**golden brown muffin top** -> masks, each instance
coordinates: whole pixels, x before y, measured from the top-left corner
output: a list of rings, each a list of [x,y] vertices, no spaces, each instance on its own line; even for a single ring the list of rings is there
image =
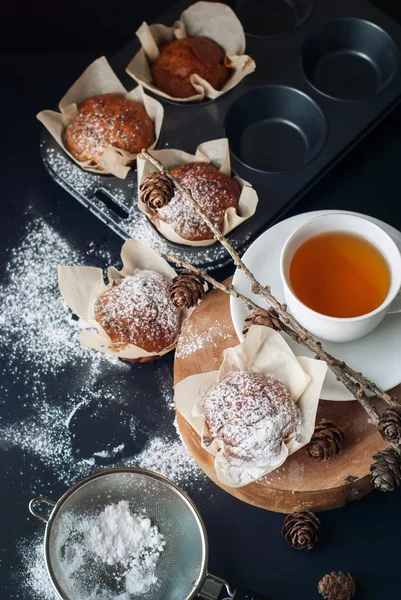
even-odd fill
[[[189,188],[194,198],[200,205],[217,228],[222,232],[226,210],[230,207],[238,208],[238,202],[241,191],[238,182],[228,175],[221,172],[210,163],[195,162],[182,165],[172,170],[172,174],[186,187]],[[170,203],[157,211],[157,216],[162,220],[170,224],[173,228],[182,238],[194,241],[212,239],[213,235],[203,220],[196,212],[192,205],[180,192],[176,191]]]
[[[225,52],[220,46],[210,39],[200,36],[173,40],[161,46],[159,56],[151,66],[152,76],[157,87],[172,96],[182,98],[189,97],[197,93],[190,81],[190,76],[195,73],[210,83],[214,89],[219,90],[223,87],[230,75],[230,70],[225,63]]]
[[[154,126],[143,105],[138,102],[130,100],[119,94],[110,93],[89,98],[79,105],[77,119],[66,128],[65,138],[68,149],[78,161],[91,161],[97,165],[107,146],[112,146],[134,154],[139,153],[143,147],[148,148],[155,140]]]
[[[119,282],[114,282],[112,287],[99,296],[94,306],[95,318],[110,337],[113,343],[133,344],[149,352],[159,352],[175,343],[178,337],[181,326],[183,315],[182,311],[174,306],[169,299],[168,289],[171,282],[167,277],[155,271],[145,269],[123,279]]]

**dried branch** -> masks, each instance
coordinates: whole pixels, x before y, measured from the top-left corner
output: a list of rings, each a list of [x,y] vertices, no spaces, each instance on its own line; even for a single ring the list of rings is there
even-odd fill
[[[347,366],[343,361],[339,361],[329,355],[326,356],[330,356],[329,362],[326,361],[329,367],[337,377],[362,405],[366,412],[368,413],[370,422],[377,427],[380,416],[378,412],[369,402],[365,394],[360,391],[361,387],[348,376],[345,370]],[[180,267],[190,270],[199,275],[217,289],[238,299],[247,305],[248,309],[259,310],[268,310],[261,307],[242,294],[237,291],[231,286],[228,287],[214,279],[203,270],[201,270],[169,253],[166,258]],[[310,341],[310,336],[306,337],[305,339],[301,337],[291,328],[290,324],[280,320],[282,331],[287,334],[295,341],[305,346],[310,350],[315,351],[311,348]],[[317,347],[322,350],[321,346]],[[317,341],[316,344],[321,344]],[[340,373],[342,378],[339,377]]]
[[[229,253],[238,269],[244,272],[250,283],[250,291],[264,299],[268,307],[273,309],[280,316],[282,329],[298,342],[308,348],[319,359],[324,360],[336,377],[350,392],[361,405],[369,416],[369,421],[377,427],[380,419],[380,414],[370,403],[365,393],[366,388],[370,390],[392,407],[396,404],[394,400],[367,378],[352,369],[342,361],[338,360],[324,350],[321,343],[313,338],[306,329],[302,327],[288,311],[286,304],[281,304],[271,292],[270,286],[263,286],[255,277],[252,272],[248,269],[230,243],[215,226],[199,204],[192,196],[191,192],[182,185],[161,163],[145,150],[142,150],[141,157],[147,159],[160,171],[173,182],[176,188],[188,200],[210,229],[215,237]],[[237,298],[244,302],[247,306],[256,309],[262,309],[249,299],[238,292],[231,286],[228,288],[212,278],[206,273],[197,269],[188,263],[170,255],[167,257],[177,264],[199,274],[216,288]],[[399,445],[392,443],[394,448],[399,452]]]

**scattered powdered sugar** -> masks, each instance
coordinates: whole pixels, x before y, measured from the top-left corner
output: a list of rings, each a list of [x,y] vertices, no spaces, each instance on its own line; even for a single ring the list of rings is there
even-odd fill
[[[191,320],[187,321],[185,328],[180,337],[177,345],[176,354],[176,358],[183,358],[191,356],[192,354],[209,346],[216,348],[221,344],[221,340],[226,340],[232,337],[231,332],[225,329],[225,325],[217,320],[211,325],[209,321],[209,315],[205,315],[205,319],[199,318],[195,323]]]
[[[211,164],[202,162],[183,164],[172,172],[181,183],[189,188],[194,198],[204,210],[217,229],[222,229],[225,211],[230,207],[237,208],[240,191],[238,183],[230,177],[220,172]],[[184,239],[212,239],[213,235],[201,216],[197,214],[191,203],[180,192],[176,191],[171,201],[157,211],[160,218],[170,224],[177,233]]]
[[[135,465],[160,473],[166,477],[182,484],[186,481],[190,480],[191,482],[204,479],[204,474],[199,468],[182,441],[178,440],[171,441],[165,440],[160,437],[156,437],[150,440],[148,444],[141,453],[132,460],[125,461],[125,464],[135,466]]]
[[[171,243],[162,236],[151,223],[146,215],[139,210],[137,203],[137,185],[136,170],[132,171],[125,180],[112,180],[106,176],[98,175],[84,171],[76,164],[62,151],[54,140],[49,137],[43,144],[44,158],[46,164],[56,179],[61,180],[74,196],[79,198],[85,205],[90,206],[96,216],[104,221],[122,237],[132,237],[147,244],[157,252],[163,255],[170,251],[178,253],[179,257],[194,264],[211,265],[215,268],[228,264],[227,254],[222,246],[218,243],[197,249],[193,247],[185,248],[172,247]],[[97,190],[105,190],[115,203],[127,213],[128,217],[124,218],[111,209],[100,199],[96,195]],[[231,241],[236,250],[241,246],[244,250],[252,234],[244,232],[241,239],[234,237]]]
[[[150,352],[161,351],[174,343],[178,336],[182,320],[182,311],[176,307],[169,299],[168,289],[171,282],[167,277],[155,271],[145,269],[139,271],[133,275],[126,277],[104,293],[100,295],[95,304],[95,314],[97,320],[109,335],[113,342],[134,344]]]
[[[36,471],[42,464],[51,470],[55,478],[66,485],[86,476],[102,465],[101,459],[110,459],[106,466],[137,466],[158,472],[182,485],[191,485],[192,482],[202,480],[204,476],[182,441],[170,437],[166,438],[157,435],[148,441],[141,452],[133,456],[122,456],[127,440],[123,438],[119,444],[104,448],[96,448],[91,455],[80,456],[73,425],[80,420],[80,411],[89,411],[93,420],[97,418],[103,422],[107,415],[106,409],[109,404],[118,401],[118,394],[113,384],[104,383],[98,389],[88,388],[82,389],[78,396],[74,396],[64,399],[62,404],[52,404],[45,399],[36,400],[32,405],[33,413],[28,417],[12,424],[0,424],[0,448],[4,450],[15,448],[21,449],[32,461],[31,466]],[[121,434],[135,440],[137,425],[134,417],[124,410],[123,405],[116,413]],[[39,480],[35,491],[42,492],[41,485]],[[172,392],[170,388],[169,406],[172,406]]]
[[[30,378],[34,386],[39,385],[44,373],[53,373],[63,369],[75,361],[86,361],[94,375],[106,362],[118,364],[115,358],[98,353],[94,353],[80,344],[78,340],[80,328],[58,292],[57,271],[58,264],[80,264],[86,259],[75,250],[49,225],[41,219],[37,219],[29,226],[25,237],[19,247],[11,250],[9,262],[6,269],[6,280],[0,287],[0,329],[2,337],[2,344],[8,348],[3,365],[3,370],[12,370],[16,380]],[[19,370],[19,362],[28,358],[27,369]]]
[[[23,591],[31,594],[34,599],[41,600],[56,600],[59,598],[54,589],[48,575],[44,560],[43,539],[43,531],[40,531],[34,538],[21,540],[17,544],[18,553],[21,558],[21,572],[19,575],[19,581]]]
[[[0,448],[11,453],[22,453],[19,475],[14,472],[16,485],[20,485],[32,495],[43,494],[56,500],[53,488],[58,482],[56,495],[60,493],[60,486],[68,486],[99,468],[125,465],[138,466],[160,472],[186,488],[206,479],[186,448],[177,438],[173,426],[173,387],[169,357],[149,365],[131,365],[84,347],[79,342],[80,327],[62,301],[57,284],[57,264],[90,264],[93,255],[104,264],[111,264],[112,257],[98,253],[92,243],[86,254],[77,251],[46,221],[38,219],[30,223],[18,248],[10,250],[5,280],[0,289],[0,324],[3,361],[0,370],[2,375],[0,403],[8,402],[9,409],[0,416]],[[38,538],[16,542],[22,566],[15,573],[15,584],[36,600],[54,600],[56,596],[49,581],[43,560],[42,535]],[[90,600],[128,600],[128,591],[122,591],[115,596],[106,595],[94,585]],[[163,402],[147,404],[150,399],[147,380],[151,376]],[[76,553],[74,565],[78,565],[80,558]]]
[[[126,444],[122,443],[117,446],[107,451],[107,450],[98,451],[93,453],[93,456],[103,458],[110,458],[115,456],[124,450],[125,445]],[[135,423],[133,423],[133,428],[130,430],[133,431],[135,426]]]

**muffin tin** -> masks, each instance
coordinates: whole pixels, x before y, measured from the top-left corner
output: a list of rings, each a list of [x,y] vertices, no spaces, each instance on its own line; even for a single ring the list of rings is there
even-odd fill
[[[250,182],[258,192],[259,202],[255,215],[228,235],[236,250],[244,250],[260,232],[280,218],[286,210],[394,108],[401,98],[401,27],[366,0],[268,0],[239,0],[231,4],[243,24],[247,40],[246,52],[256,60],[256,70],[232,90],[215,101],[185,104],[159,99],[166,109],[159,147],[178,148],[192,153],[201,142],[227,136],[230,144],[233,172]],[[124,180],[84,172],[67,157],[45,130],[41,143],[44,163],[55,180],[123,238],[137,237],[161,253],[169,251],[197,266],[213,269],[227,264],[230,260],[223,248],[217,243],[206,248],[181,246],[164,239],[137,207],[136,168]],[[125,73],[125,68],[138,49],[139,41],[133,40],[109,61],[127,89],[133,88],[133,82]],[[156,21],[170,25],[193,0],[177,3]]]

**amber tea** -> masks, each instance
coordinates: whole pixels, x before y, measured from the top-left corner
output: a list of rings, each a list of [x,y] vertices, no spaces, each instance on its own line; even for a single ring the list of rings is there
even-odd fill
[[[290,263],[289,276],[294,294],[308,307],[322,314],[334,317],[348,318],[367,314],[380,306],[387,296],[391,281],[390,269],[386,260],[378,249],[369,241],[361,236],[346,232],[335,231],[319,234],[308,239],[296,250]]]

